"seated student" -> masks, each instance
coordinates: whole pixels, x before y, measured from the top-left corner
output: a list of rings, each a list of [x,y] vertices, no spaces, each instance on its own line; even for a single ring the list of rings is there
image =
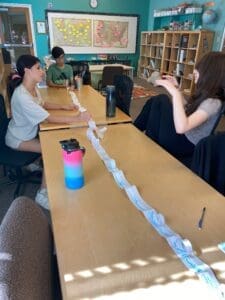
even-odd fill
[[[221,52],[209,52],[202,57],[196,66],[193,74],[196,86],[194,92],[190,97],[187,102],[178,88],[178,84],[175,78],[167,75],[160,79],[156,80],[157,85],[164,87],[171,95],[171,99],[166,95],[160,95],[153,97],[147,101],[139,115],[134,122],[134,125],[164,148],[175,157],[180,158],[193,155],[194,148],[198,141],[210,134],[221,109],[222,101],[225,101],[225,54]]]
[[[65,55],[64,51],[62,48],[55,46],[52,50],[52,54],[53,58],[57,61],[54,64],[50,65],[47,71],[47,84],[52,87],[66,87],[68,83],[71,84],[72,89],[74,85],[73,70],[71,66],[65,63],[64,55]]]
[[[5,139],[6,145],[14,149],[22,151],[27,151],[41,153],[41,148],[39,140],[37,137],[39,123],[45,120],[49,122],[58,123],[70,123],[78,121],[87,121],[91,118],[89,112],[78,113],[75,106],[73,104],[69,105],[61,105],[45,102],[41,99],[41,95],[36,87],[37,83],[41,82],[43,77],[44,73],[40,66],[40,62],[38,58],[31,55],[21,55],[17,62],[17,71],[20,78],[14,79],[15,89],[12,96],[11,103],[12,118],[9,123]],[[42,182],[41,187],[37,193],[35,201],[48,210],[48,199],[45,181],[44,172],[43,173]],[[74,110],[74,116],[58,115],[54,116],[45,109],[51,109]]]

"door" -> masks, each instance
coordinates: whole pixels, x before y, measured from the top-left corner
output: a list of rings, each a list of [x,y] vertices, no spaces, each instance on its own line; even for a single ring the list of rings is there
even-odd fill
[[[0,7],[0,35],[1,39],[0,43],[2,49],[4,49],[10,53],[11,62],[13,66],[18,57],[22,54],[34,54],[32,33],[30,16],[28,7]]]
[[[15,7],[7,6],[0,5],[0,61],[0,67],[1,65],[0,74],[0,91],[7,99],[7,78],[11,71],[15,69],[17,60],[20,55],[25,54],[34,54],[33,42],[33,38],[31,26],[31,22],[29,6],[19,6]]]

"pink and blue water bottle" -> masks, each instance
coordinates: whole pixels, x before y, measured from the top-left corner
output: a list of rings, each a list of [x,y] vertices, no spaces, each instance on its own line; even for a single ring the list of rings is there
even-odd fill
[[[84,182],[83,161],[83,157],[85,153],[85,149],[84,147],[80,147],[79,142],[75,139],[69,139],[71,140],[66,140],[60,141],[60,143],[62,147],[62,153],[64,164],[64,168],[65,184],[67,188],[72,189],[79,189],[84,186]]]

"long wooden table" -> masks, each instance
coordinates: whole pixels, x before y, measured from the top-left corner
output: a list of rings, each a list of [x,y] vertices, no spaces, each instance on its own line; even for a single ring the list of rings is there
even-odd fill
[[[86,128],[40,132],[40,135],[53,227],[56,248],[58,260],[63,299],[96,299],[101,296],[108,295],[108,299],[214,299],[211,294],[198,277],[187,269],[161,236],[154,229],[128,199],[124,191],[119,188],[86,137]],[[126,177],[129,182],[136,185],[144,200],[164,215],[168,226],[183,237],[190,240],[197,256],[211,267],[221,282],[225,283],[225,255],[217,248],[217,244],[225,240],[224,214],[225,210],[225,198],[212,188],[130,124],[119,124],[115,126],[108,126],[104,139],[100,142],[109,155],[116,160],[117,167],[124,171]],[[84,160],[85,185],[82,189],[75,191],[66,189],[64,185],[63,166],[59,141],[67,138],[76,138],[86,149]],[[203,206],[207,209],[202,230],[198,229],[197,225]]]
[[[116,108],[116,116],[111,118],[106,117],[105,98],[98,92],[88,85],[83,85],[80,91],[76,90],[74,91],[78,98],[81,105],[87,109],[92,116],[97,125],[113,124],[131,122],[131,118],[123,112],[118,108]],[[49,102],[63,104],[71,104],[71,97],[69,93],[66,89],[62,88],[51,88],[43,88],[39,90],[43,99]],[[67,128],[74,127],[82,127],[87,126],[87,122],[76,122],[69,124],[60,124],[44,122],[40,124],[40,130],[46,130]],[[52,110],[49,112],[53,115],[65,115],[70,116],[76,113],[72,111]]]

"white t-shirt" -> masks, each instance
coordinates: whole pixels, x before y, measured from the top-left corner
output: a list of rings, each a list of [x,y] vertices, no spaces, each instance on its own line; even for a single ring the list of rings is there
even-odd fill
[[[38,90],[36,90],[38,97],[33,97],[26,89],[21,83],[15,90],[12,97],[11,104],[12,117],[9,123],[5,139],[6,145],[12,148],[17,149],[22,141],[27,141],[31,140],[37,136],[39,123],[45,120],[49,115],[49,114],[42,106],[44,103]]]

